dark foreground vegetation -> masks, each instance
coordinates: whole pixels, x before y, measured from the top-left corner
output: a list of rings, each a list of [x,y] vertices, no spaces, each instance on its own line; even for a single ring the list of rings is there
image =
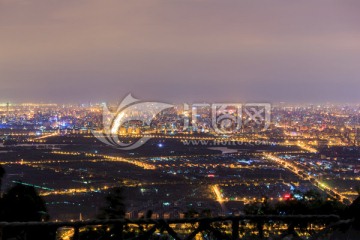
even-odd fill
[[[287,200],[271,204],[265,196],[261,202],[246,205],[244,210],[245,216],[269,216],[338,215],[340,219],[351,220],[347,227],[342,226],[342,232],[350,231],[358,231],[360,236],[359,226],[360,216],[360,196],[349,206],[343,204],[335,199],[327,197],[315,191],[309,191],[304,193],[300,192],[295,192],[289,196]],[[32,186],[28,186],[19,182],[3,193],[0,188],[1,195],[0,202],[0,222],[46,222],[50,220],[45,203]],[[81,232],[78,232],[76,238],[83,240],[88,240],[137,239],[140,234],[148,237],[138,239],[175,239],[166,234],[161,234],[165,229],[160,229],[160,233],[156,234],[149,232],[149,225],[154,224],[151,220],[153,211],[149,210],[143,218],[144,222],[136,227],[131,227],[131,224],[118,224],[114,223],[105,225],[88,227],[83,228]],[[45,239],[55,239],[56,231],[48,227],[38,226],[27,228],[19,226],[20,227],[5,227],[1,229],[2,239],[23,239],[34,240]],[[100,220],[105,220],[123,219],[125,214],[125,208],[123,196],[123,189],[119,187],[112,189],[104,200],[104,204],[97,218]],[[194,209],[190,209],[185,214],[186,219],[203,219],[200,222],[207,218],[217,217],[212,215],[211,210],[199,212]],[[227,226],[222,224],[208,226],[211,231],[202,239],[223,239],[219,231]],[[5,170],[0,165],[0,187],[2,178],[5,174]],[[300,221],[295,223],[293,228],[300,227],[303,223]],[[262,240],[264,234],[261,229],[257,234]],[[196,229],[194,224],[188,223],[189,229]],[[254,239],[254,237],[247,238],[244,235],[242,239]],[[331,239],[342,239],[341,238],[328,238]],[[292,239],[302,239],[300,238],[289,238]],[[148,224],[145,222],[149,220]]]

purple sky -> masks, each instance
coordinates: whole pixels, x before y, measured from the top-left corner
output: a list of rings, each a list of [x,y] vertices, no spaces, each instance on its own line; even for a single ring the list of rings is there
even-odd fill
[[[0,101],[36,101],[67,102],[110,101],[119,100],[130,92],[138,99],[172,102],[253,101],[288,102],[360,102],[360,0],[310,0],[306,1],[286,0],[129,0],[0,0]]]

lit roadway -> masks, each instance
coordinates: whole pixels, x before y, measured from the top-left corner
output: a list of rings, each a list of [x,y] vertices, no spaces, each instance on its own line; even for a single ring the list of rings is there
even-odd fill
[[[218,201],[224,213],[225,212],[227,211],[225,206],[223,197],[221,193],[221,191],[218,185],[214,185],[213,184],[212,189],[216,196],[216,201]]]
[[[53,132],[55,133],[48,134],[35,138],[35,140],[39,140],[49,138],[49,137],[60,136],[60,133],[58,132]]]
[[[298,141],[297,146],[304,150],[309,152],[312,153],[316,153],[318,152],[317,149],[313,148],[306,144],[300,141]]]
[[[270,160],[287,169],[296,175],[301,179],[304,180],[309,181],[316,187],[325,192],[329,195],[336,198],[339,197],[342,202],[345,200],[350,201],[348,198],[338,192],[334,189],[327,186],[323,183],[314,178],[310,181],[311,176],[305,176],[298,173],[301,171],[296,165],[289,161],[287,161],[274,155],[270,154],[264,153],[265,158]]]
[[[140,138],[144,137],[149,138],[170,139],[191,140],[202,140],[206,141],[207,140],[232,142],[230,141],[243,141],[243,142],[256,140],[260,139],[264,140],[268,139],[267,137],[263,136],[258,136],[250,138],[241,136],[223,137],[215,136],[195,136],[191,134],[174,135],[168,134],[170,135],[144,134],[130,134],[126,135],[119,135],[120,137],[127,138]],[[95,132],[101,133],[101,131],[97,131]]]
[[[121,157],[113,156],[111,155],[97,154],[82,152],[78,152],[58,151],[52,151],[53,154],[66,155],[75,155],[75,156],[83,154],[88,157],[96,157],[105,159],[109,161],[117,162],[121,162],[131,164],[144,169],[149,170],[153,170],[157,168],[153,165],[134,159],[129,159]]]

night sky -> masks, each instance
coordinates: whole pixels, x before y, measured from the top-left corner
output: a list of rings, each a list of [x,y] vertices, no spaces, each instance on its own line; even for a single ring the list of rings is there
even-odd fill
[[[128,92],[140,99],[177,103],[186,102],[243,102],[248,101],[265,102],[345,102],[360,103],[360,0],[336,0],[282,0],[103,0],[0,0],[0,102],[45,102],[74,103],[121,100]]]

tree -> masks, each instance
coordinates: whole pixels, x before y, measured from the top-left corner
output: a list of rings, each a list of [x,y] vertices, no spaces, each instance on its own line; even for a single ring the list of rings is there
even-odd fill
[[[274,214],[274,210],[275,211],[273,207],[268,200],[268,198],[267,197],[263,197],[263,201],[261,202],[254,202],[244,206],[244,212],[248,215],[269,215]]]
[[[2,201],[3,208],[2,213],[3,220],[12,222],[13,221],[18,221],[22,222],[31,221],[42,221],[47,218],[47,211],[45,203],[41,197],[37,193],[34,187],[30,186],[25,186],[20,183],[18,183],[8,190],[8,192],[4,194]]]
[[[45,204],[45,203],[41,197],[37,193],[34,187],[30,186],[25,186],[19,182],[11,188],[6,192],[1,200],[0,221],[13,222],[43,221],[50,219],[49,218]],[[50,239],[51,236],[54,236],[54,231],[47,231],[50,229],[31,228],[27,229],[25,228],[14,227],[5,230],[3,235],[4,239],[22,236],[22,237],[30,240],[41,239]]]
[[[298,198],[292,197],[286,200],[275,203],[270,203],[267,198],[262,202],[256,202],[246,205],[245,204],[244,213],[251,215],[273,215],[271,214],[280,215],[296,215],[300,214],[304,215],[309,214],[325,214],[336,214],[340,215],[345,209],[345,205],[335,199],[328,199],[326,198],[318,192],[313,190],[311,190],[304,193],[297,191],[293,194],[298,196],[296,197]]]
[[[123,187],[114,187],[105,198],[105,206],[101,209],[101,213],[98,216],[99,219],[123,219],[125,215],[125,208],[123,192]],[[95,230],[89,229],[81,233],[80,239],[96,239],[96,236],[101,236],[103,240],[111,239],[115,239],[119,238],[123,233],[123,224],[115,224],[110,227],[110,231],[107,231],[105,227]]]
[[[112,189],[105,199],[106,203],[105,207],[102,208],[102,212],[99,214],[98,218],[103,219],[120,219],[124,218],[125,214],[125,207],[123,193],[123,188],[121,187],[117,187]]]

